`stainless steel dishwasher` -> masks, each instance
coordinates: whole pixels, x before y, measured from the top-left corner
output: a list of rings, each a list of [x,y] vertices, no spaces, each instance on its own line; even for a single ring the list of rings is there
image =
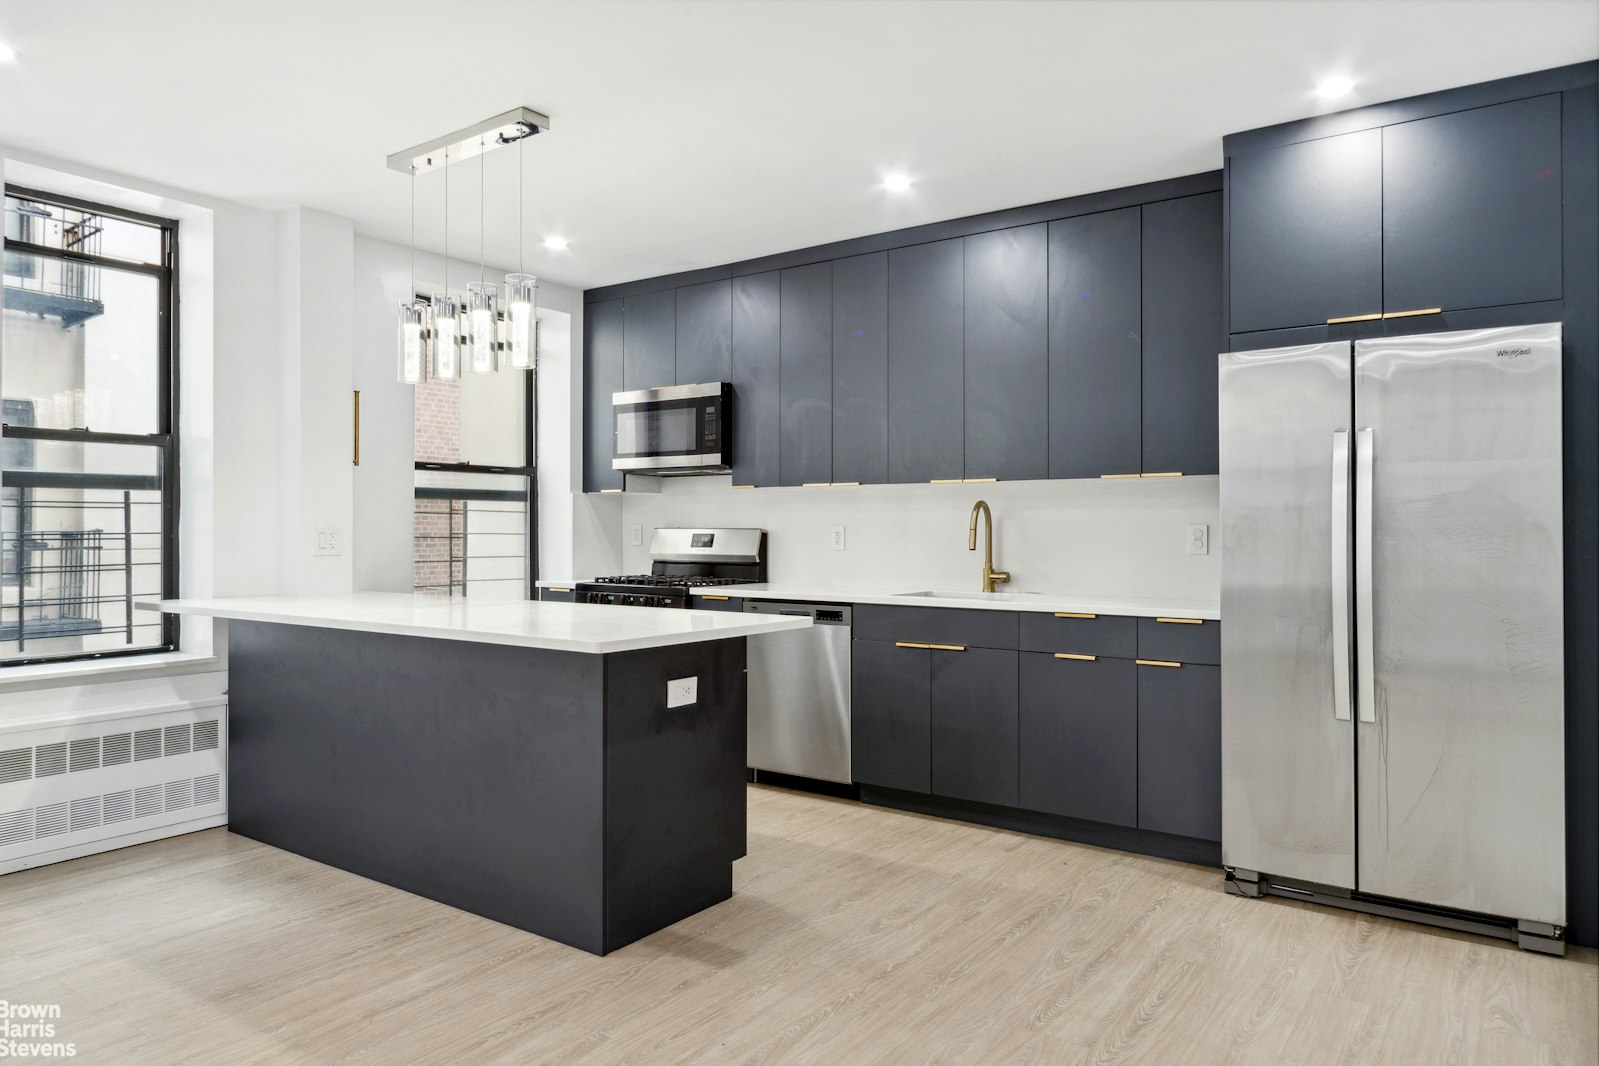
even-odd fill
[[[850,728],[851,606],[753,600],[745,600],[745,613],[810,616],[814,625],[805,629],[747,638],[748,693],[748,767],[844,784],[851,781]]]

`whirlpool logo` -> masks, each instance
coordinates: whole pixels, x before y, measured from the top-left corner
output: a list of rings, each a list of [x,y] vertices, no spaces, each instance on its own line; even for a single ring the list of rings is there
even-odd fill
[[[1515,359],[1532,354],[1530,347],[1498,349],[1495,356],[1502,359]]]

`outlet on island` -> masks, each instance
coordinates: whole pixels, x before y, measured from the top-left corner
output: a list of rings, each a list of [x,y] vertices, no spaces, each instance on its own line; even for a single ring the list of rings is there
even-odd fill
[[[685,678],[675,679],[667,681],[667,708],[673,708],[691,705],[697,702],[697,676]]]

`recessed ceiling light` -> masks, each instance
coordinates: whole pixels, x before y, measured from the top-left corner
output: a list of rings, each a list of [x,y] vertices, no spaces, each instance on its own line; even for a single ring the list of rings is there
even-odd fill
[[[566,250],[569,246],[569,242],[566,238],[558,236],[547,236],[543,242],[544,247],[554,250]]]
[[[904,173],[892,173],[884,176],[882,182],[883,188],[891,192],[901,192],[906,191],[912,186],[912,179]]]
[[[1333,99],[1341,97],[1352,91],[1354,84],[1350,78],[1341,76],[1332,76],[1321,81],[1317,86],[1315,91],[1318,96],[1325,99]]]
[[[3,42],[0,42],[0,63],[13,61],[17,58],[17,54],[14,48]]]

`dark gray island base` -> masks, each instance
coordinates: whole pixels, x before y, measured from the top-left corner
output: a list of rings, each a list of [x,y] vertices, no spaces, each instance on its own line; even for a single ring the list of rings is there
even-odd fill
[[[740,637],[600,654],[234,619],[229,626],[230,692],[229,813],[231,831],[341,869],[597,954],[608,953],[731,896],[731,862],[745,852],[745,638]],[[665,696],[668,679],[697,677],[697,702],[668,710]]]

